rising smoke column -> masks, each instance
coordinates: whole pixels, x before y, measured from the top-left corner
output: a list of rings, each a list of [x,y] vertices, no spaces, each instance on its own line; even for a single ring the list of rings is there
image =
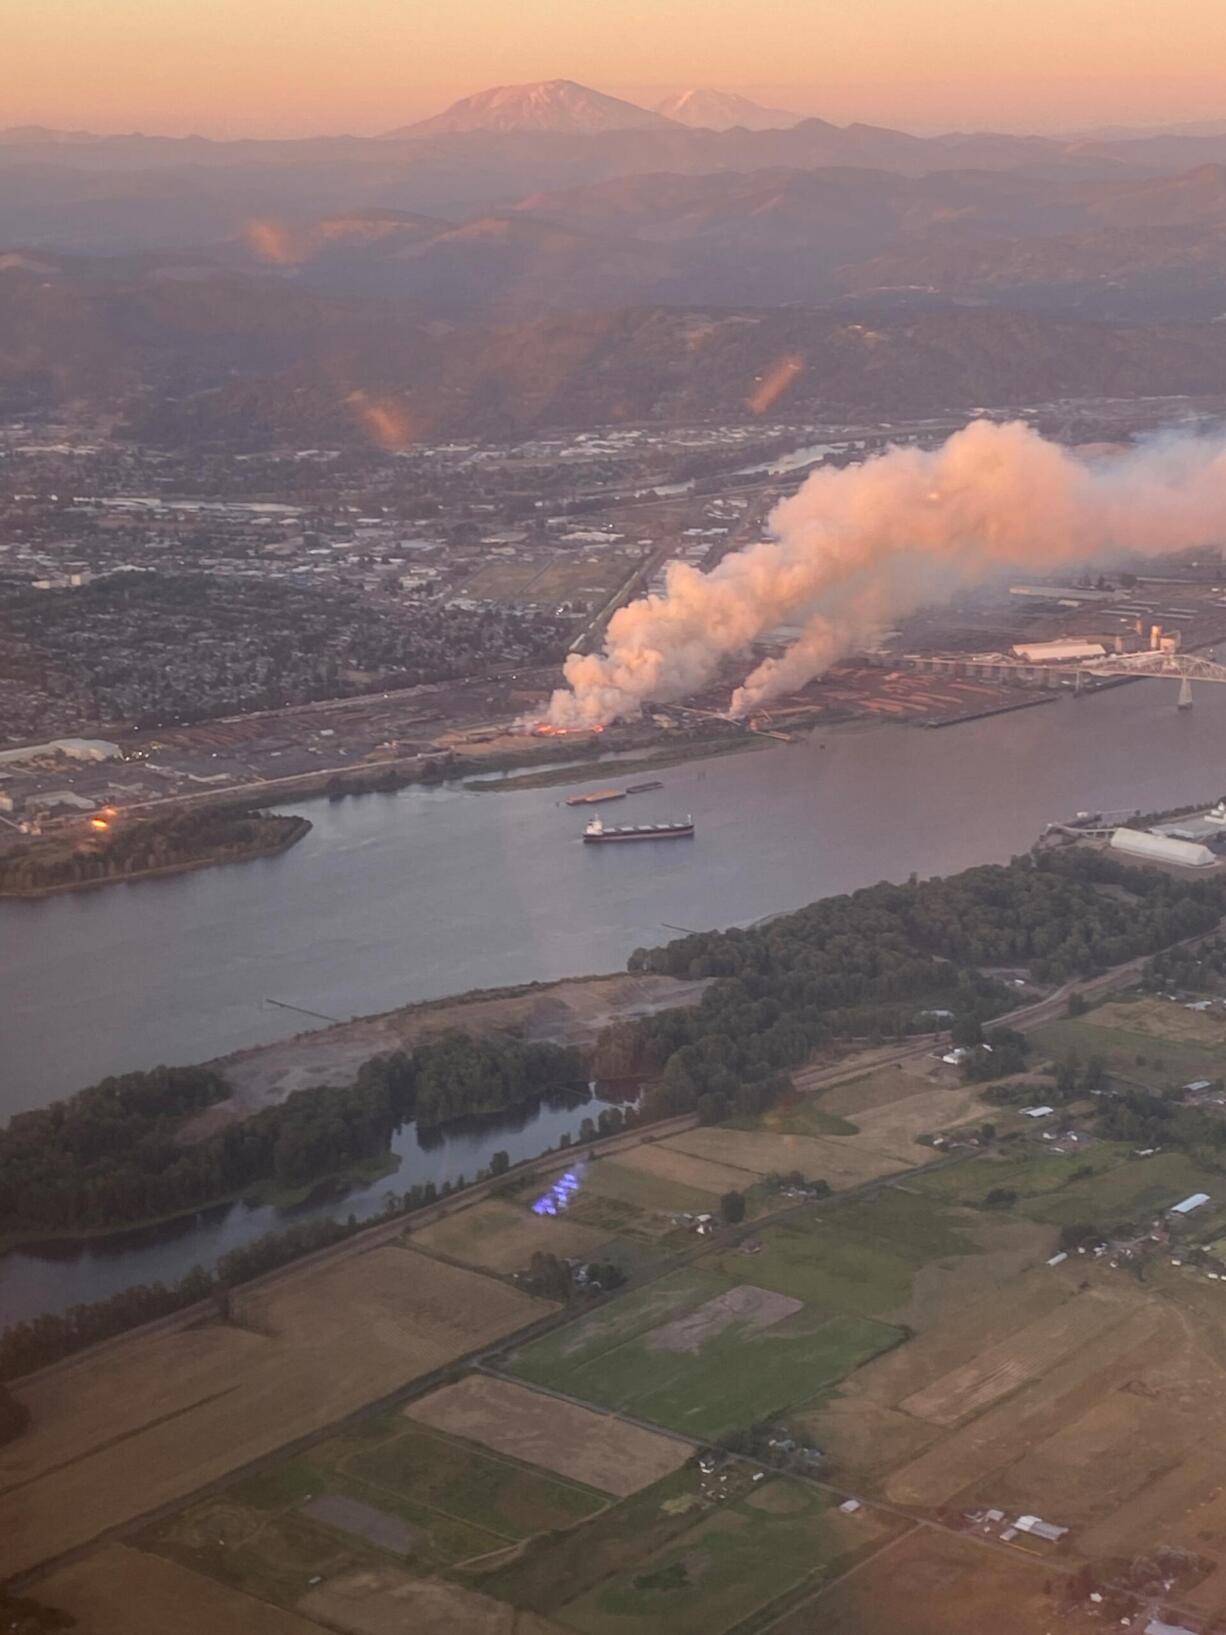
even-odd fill
[[[786,653],[759,666],[732,698],[733,713],[742,713],[804,683],[883,626],[930,600],[1004,570],[1043,571],[1109,557],[1175,552],[1226,540],[1226,440],[1183,435],[1162,437],[1114,458],[1087,463],[1022,424],[975,421],[932,452],[900,447],[852,468],[818,470],[770,515],[770,538],[725,558],[708,576],[680,562],[669,565],[665,593],[630,603],[613,614],[602,654],[570,656],[565,667],[567,686],[553,693],[547,719],[561,727],[590,726],[637,714],[644,701],[680,699],[710,681],[725,657],[742,651],[779,622],[800,623],[804,633]]]

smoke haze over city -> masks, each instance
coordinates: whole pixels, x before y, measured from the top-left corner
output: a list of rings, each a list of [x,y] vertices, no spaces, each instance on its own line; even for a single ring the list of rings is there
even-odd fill
[[[723,659],[741,652],[780,623],[799,624],[804,632],[781,657],[764,659],[731,698],[731,713],[740,715],[810,680],[891,620],[1006,568],[1037,573],[1131,554],[1181,551],[1217,541],[1226,525],[1226,446],[1218,439],[1166,436],[1109,459],[1085,461],[1021,424],[976,421],[932,452],[899,447],[859,466],[818,470],[770,517],[770,538],[728,557],[706,576],[682,562],[669,566],[666,594],[633,602],[613,614],[602,653],[569,657],[566,688],[553,694],[548,718],[559,727],[600,724],[635,714],[648,700],[674,701],[711,681]]]

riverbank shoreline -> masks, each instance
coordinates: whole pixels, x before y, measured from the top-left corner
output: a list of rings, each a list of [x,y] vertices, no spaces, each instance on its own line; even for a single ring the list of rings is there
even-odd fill
[[[588,763],[571,763],[537,773],[512,774],[507,776],[467,779],[463,782],[463,789],[476,793],[513,792],[588,782],[592,776],[635,774],[681,765],[696,760],[715,759],[726,755],[759,751],[768,747],[769,740],[757,735],[745,735],[730,739],[721,738],[663,749],[658,755],[629,756],[623,760],[616,755],[605,756]]]
[[[181,1139],[193,1143],[317,1083],[351,1084],[365,1060],[415,1045],[427,1038],[458,1029],[477,1037],[490,1037],[590,1047],[607,1024],[698,1003],[710,979],[685,980],[657,975],[635,975],[622,971],[488,989],[474,989],[460,995],[422,1001],[300,1032],[287,1038],[237,1050],[202,1064],[219,1073],[232,1088],[232,1096],[199,1114],[185,1126]]]
[[[115,885],[178,875],[206,868],[251,862],[261,858],[281,855],[302,840],[313,828],[311,821],[299,815],[281,815],[261,814],[262,819],[270,824],[276,824],[280,832],[276,837],[233,854],[221,855],[215,853],[128,872],[21,889],[0,886],[0,902],[33,902],[53,897]]]

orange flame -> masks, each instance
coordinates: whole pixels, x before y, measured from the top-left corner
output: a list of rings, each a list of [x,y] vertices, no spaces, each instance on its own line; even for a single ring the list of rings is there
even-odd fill
[[[101,831],[109,830],[110,824],[106,819],[99,817],[94,817],[89,820],[91,826],[94,830]]]

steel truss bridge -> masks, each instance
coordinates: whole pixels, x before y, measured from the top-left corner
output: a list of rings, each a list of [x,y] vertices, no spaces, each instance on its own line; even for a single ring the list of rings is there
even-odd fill
[[[1179,683],[1178,707],[1187,708],[1192,705],[1192,682],[1226,683],[1226,665],[1199,655],[1148,650],[1130,654],[1114,654],[1074,661],[1029,661],[1011,658],[984,658],[957,660],[919,660],[919,669],[944,668],[971,670],[982,675],[1004,676],[1012,672],[1036,681],[1051,675],[1073,676],[1075,690],[1080,691],[1086,679],[1126,678],[1171,680]]]

